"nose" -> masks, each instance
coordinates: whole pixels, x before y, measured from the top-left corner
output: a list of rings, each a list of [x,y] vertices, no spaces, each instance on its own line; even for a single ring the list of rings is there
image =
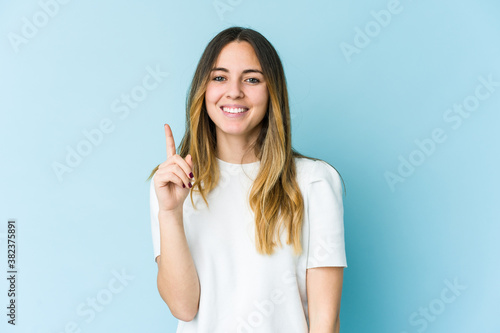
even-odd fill
[[[232,80],[227,86],[227,92],[226,94],[228,98],[233,98],[233,99],[245,97],[244,96],[241,86],[241,83],[237,80]]]

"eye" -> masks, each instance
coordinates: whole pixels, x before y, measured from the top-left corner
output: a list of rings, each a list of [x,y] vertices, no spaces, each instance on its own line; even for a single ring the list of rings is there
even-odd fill
[[[225,79],[221,76],[216,76],[212,79],[215,81],[222,81],[217,79],[221,78],[223,79]]]
[[[258,83],[261,81],[255,78],[250,78],[247,80],[256,80],[250,83]]]

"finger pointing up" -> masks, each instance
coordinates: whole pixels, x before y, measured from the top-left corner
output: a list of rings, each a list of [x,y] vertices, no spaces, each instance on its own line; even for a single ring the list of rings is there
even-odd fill
[[[166,139],[166,143],[167,159],[171,156],[175,155],[176,153],[176,151],[174,139],[170,126],[167,124],[164,125]]]

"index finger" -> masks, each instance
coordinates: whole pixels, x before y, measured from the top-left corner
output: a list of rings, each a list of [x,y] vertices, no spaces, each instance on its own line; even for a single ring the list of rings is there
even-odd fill
[[[167,158],[169,158],[171,156],[175,155],[176,151],[174,139],[170,126],[167,124],[165,124],[164,127],[165,128],[166,144]]]

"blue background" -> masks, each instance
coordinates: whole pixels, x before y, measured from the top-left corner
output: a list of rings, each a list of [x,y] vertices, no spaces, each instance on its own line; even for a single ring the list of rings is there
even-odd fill
[[[281,55],[287,77],[293,122],[293,145],[299,152],[327,160],[339,170],[347,185],[344,201],[347,260],[341,310],[341,332],[500,332],[499,239],[499,185],[500,27],[500,4],[496,1],[365,1],[349,3],[342,1],[142,1],[73,1],[53,7],[54,1],[41,1],[0,2],[0,91],[1,95],[0,148],[0,210],[1,324],[1,332],[63,332],[73,324],[83,332],[174,332],[177,323],[157,291],[149,215],[149,183],[145,181],[151,170],[166,158],[163,123],[171,124],[177,146],[183,136],[186,92],[200,56],[211,37],[231,25],[254,28],[268,38]],[[18,269],[17,326],[7,324],[6,238],[8,218],[18,220]],[[79,146],[89,154],[59,178],[53,164],[65,162],[69,150]],[[85,133],[99,128],[104,120],[111,128],[94,144],[85,146]],[[149,91],[140,89],[148,69],[163,72],[156,87]],[[125,108],[120,96],[133,93],[147,92],[134,108]],[[480,101],[460,123],[452,106]],[[105,304],[93,311],[87,301],[98,296]],[[435,128],[442,130],[441,142],[428,143]],[[122,284],[114,282],[117,271],[129,276]],[[388,173],[402,178],[391,186],[387,179]],[[488,91],[480,79],[496,81]],[[404,170],[403,163],[415,163],[413,170]],[[427,142],[427,153],[414,142]],[[454,294],[448,284],[460,285]],[[474,99],[478,88],[483,100]]]

